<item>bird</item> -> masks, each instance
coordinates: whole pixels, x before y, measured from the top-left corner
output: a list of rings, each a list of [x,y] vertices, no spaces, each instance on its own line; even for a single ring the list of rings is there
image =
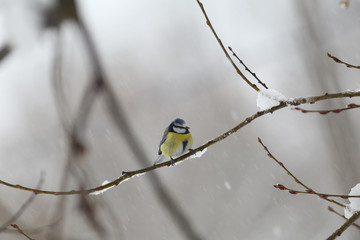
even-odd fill
[[[174,166],[174,162],[173,158],[181,155],[188,151],[192,150],[191,148],[193,143],[193,139],[188,127],[183,119],[177,118],[165,129],[161,142],[160,140],[158,153],[159,155],[157,159],[155,160],[154,165],[159,163],[166,158],[170,158],[172,167]]]

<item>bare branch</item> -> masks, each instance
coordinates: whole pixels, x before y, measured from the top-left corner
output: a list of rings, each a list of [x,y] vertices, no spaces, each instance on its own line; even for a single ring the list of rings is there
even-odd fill
[[[234,127],[221,135],[211,140],[199,147],[190,152],[179,157],[173,160],[175,163],[183,161],[190,156],[194,155],[198,152],[202,151],[206,148],[225,139],[250,123],[254,120],[266,114],[272,113],[274,112],[292,105],[298,105],[308,103],[314,103],[320,101],[331,99],[350,97],[360,97],[360,91],[358,92],[347,92],[331,94],[327,94],[323,95],[304,98],[298,98],[279,103],[279,105],[273,107],[256,113],[248,117],[243,121],[239,124]],[[171,161],[167,161],[162,163],[152,166],[133,171],[127,172],[123,172],[123,175],[109,183],[104,185],[89,189],[83,190],[59,191],[50,191],[42,190],[31,188],[16,184],[13,184],[0,180],[0,183],[9,187],[32,192],[39,194],[62,195],[87,194],[107,189],[116,186],[124,181],[129,179],[134,176],[143,174],[154,170],[160,168],[167,166],[171,166]]]
[[[328,206],[328,210],[333,213],[341,217],[346,220],[349,220],[342,214],[341,214],[333,209],[332,207]],[[359,225],[355,223],[351,224],[358,229],[359,231],[360,229],[360,225]]]
[[[256,73],[252,72],[245,64],[237,55],[232,49],[229,45],[228,48],[232,53],[235,58],[237,58],[241,65],[242,64],[244,66],[245,70],[249,72],[256,80],[257,78],[258,83],[262,85],[265,89],[269,89],[268,88],[265,83],[260,80],[257,76]]]
[[[338,205],[342,207],[345,207],[345,205],[338,202],[332,199],[329,199],[327,195],[318,193],[316,192],[311,188],[306,185],[301,181],[285,167],[285,165],[274,157],[268,149],[263,143],[259,137],[258,140],[259,142],[267,153],[269,158],[270,158],[273,160],[286,171],[288,175],[292,177],[296,183],[300,185],[306,189],[306,192],[301,192],[290,189],[284,188],[286,187],[280,184],[274,186],[281,190],[289,190],[289,193],[294,194],[299,193],[303,193],[314,194],[321,198],[325,200],[333,203]]]
[[[21,234],[27,238],[29,240],[36,240],[34,239],[29,236],[16,224],[11,224],[10,226],[14,228]]]
[[[293,110],[297,110],[302,112],[303,113],[318,113],[324,115],[330,113],[336,113],[336,114],[346,110],[357,108],[359,108],[360,106],[360,105],[352,103],[351,104],[347,104],[349,105],[345,108],[343,108],[328,110],[308,110],[300,108],[299,107],[293,108]]]
[[[339,235],[340,237],[342,233],[358,219],[359,219],[360,215],[360,214],[359,210],[358,212],[355,212],[352,217],[351,217],[338,229],[330,236],[326,239],[329,240],[333,240],[337,238]]]
[[[0,233],[6,229],[9,225],[17,220],[30,205],[33,201],[35,198],[37,194],[34,191],[33,193],[22,205],[15,214],[0,227]],[[42,173],[38,184],[37,185],[36,189],[39,189],[43,183],[44,179],[43,175]]]
[[[242,77],[245,82],[254,89],[254,90],[259,91],[259,88],[254,84],[249,81],[246,77],[240,70],[231,58],[227,51],[226,50],[221,40],[218,36],[214,28],[211,23],[209,18],[202,3],[198,0],[197,1],[197,2],[202,11],[205,18],[206,18],[206,22],[207,24],[210,28],[213,34],[218,42],[220,46],[227,58],[235,69],[237,73],[238,74]]]
[[[289,192],[291,194],[312,194],[317,195],[322,198],[325,199],[329,197],[333,197],[345,199],[354,198],[360,198],[360,195],[347,195],[335,194],[325,193],[315,192],[311,189],[307,189],[306,191],[301,191],[292,189],[287,187],[282,184],[278,184],[274,185],[274,187],[280,190],[285,190]],[[341,207],[345,207],[345,205],[341,205]]]
[[[347,63],[334,56],[329,53],[327,53],[327,55],[328,57],[333,59],[336,63],[340,63],[345,65],[345,66],[349,68],[353,68],[360,69],[360,65],[358,65],[358,66]]]

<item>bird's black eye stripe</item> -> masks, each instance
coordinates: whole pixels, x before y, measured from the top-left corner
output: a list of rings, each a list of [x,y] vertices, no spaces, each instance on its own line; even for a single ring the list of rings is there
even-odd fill
[[[174,127],[184,129],[190,129],[190,127],[186,126],[179,126],[174,124]]]
[[[185,126],[179,126],[174,124],[173,127],[174,128],[187,129],[189,129],[189,127]]]

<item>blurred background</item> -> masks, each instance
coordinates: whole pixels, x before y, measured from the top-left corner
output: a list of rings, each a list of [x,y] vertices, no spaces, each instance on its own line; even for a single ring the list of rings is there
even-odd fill
[[[311,195],[291,195],[273,188],[274,184],[281,183],[291,188],[302,190],[284,171],[269,158],[257,141],[260,136],[272,153],[281,161],[303,182],[315,190],[326,193],[348,194],[351,188],[360,182],[359,140],[360,136],[357,126],[360,115],[356,109],[338,114],[305,114],[287,108],[259,118],[230,137],[210,147],[201,158],[192,159],[170,168],[165,167],[125,182],[103,194],[88,197],[96,208],[96,219],[105,232],[102,236],[79,207],[83,203],[78,195],[62,197],[39,194],[15,222],[34,239],[249,239],[325,239],[344,223],[343,219],[328,211],[329,203]],[[96,99],[87,123],[84,137],[87,150],[79,161],[88,176],[87,187],[99,186],[106,180],[111,181],[121,176],[122,172],[150,166],[157,157],[158,145],[165,128],[177,117],[183,118],[191,128],[195,148],[227,131],[257,111],[256,102],[257,93],[238,76],[215,40],[196,1],[134,0],[84,0],[76,2],[80,17],[89,30],[96,47],[104,73],[120,105],[140,148],[147,155],[142,165],[128,145],[126,136],[115,126],[101,93]],[[62,45],[62,86],[72,119],[76,116],[86,86],[93,76],[93,69],[89,55],[77,25],[68,19],[60,22],[58,36],[55,27],[47,25],[45,17],[55,2],[48,0],[0,0],[0,48],[5,49],[0,65],[0,180],[35,188],[42,172],[46,172],[42,189],[59,191],[64,175],[67,182],[66,190],[79,189],[78,178],[72,174],[65,174],[69,149],[68,136],[62,126],[56,105],[53,80],[55,43],[60,36]],[[203,3],[213,25],[226,47],[230,46],[257,76],[270,88],[278,90],[287,97],[303,97],[359,89],[359,71],[337,64],[326,56],[328,52],[349,63],[360,65],[360,0],[351,0],[345,9],[338,0],[268,1],[204,0]],[[0,224],[6,222],[32,194],[0,185]],[[332,100],[302,107],[309,109],[331,109],[344,107],[350,103],[359,103],[358,98]],[[340,239],[359,239],[360,231],[351,226]],[[11,229],[0,234],[0,239],[25,239],[21,235]],[[59,222],[56,218],[59,201],[66,203]],[[172,198],[164,200],[156,189],[160,189]],[[181,216],[172,212],[169,202],[176,205]],[[344,209],[331,205],[342,214]]]

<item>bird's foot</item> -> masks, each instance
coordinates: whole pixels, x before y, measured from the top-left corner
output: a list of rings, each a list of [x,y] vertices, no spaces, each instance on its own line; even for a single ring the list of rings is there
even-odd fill
[[[171,156],[170,160],[171,162],[171,166],[174,166],[175,164],[174,160]]]

